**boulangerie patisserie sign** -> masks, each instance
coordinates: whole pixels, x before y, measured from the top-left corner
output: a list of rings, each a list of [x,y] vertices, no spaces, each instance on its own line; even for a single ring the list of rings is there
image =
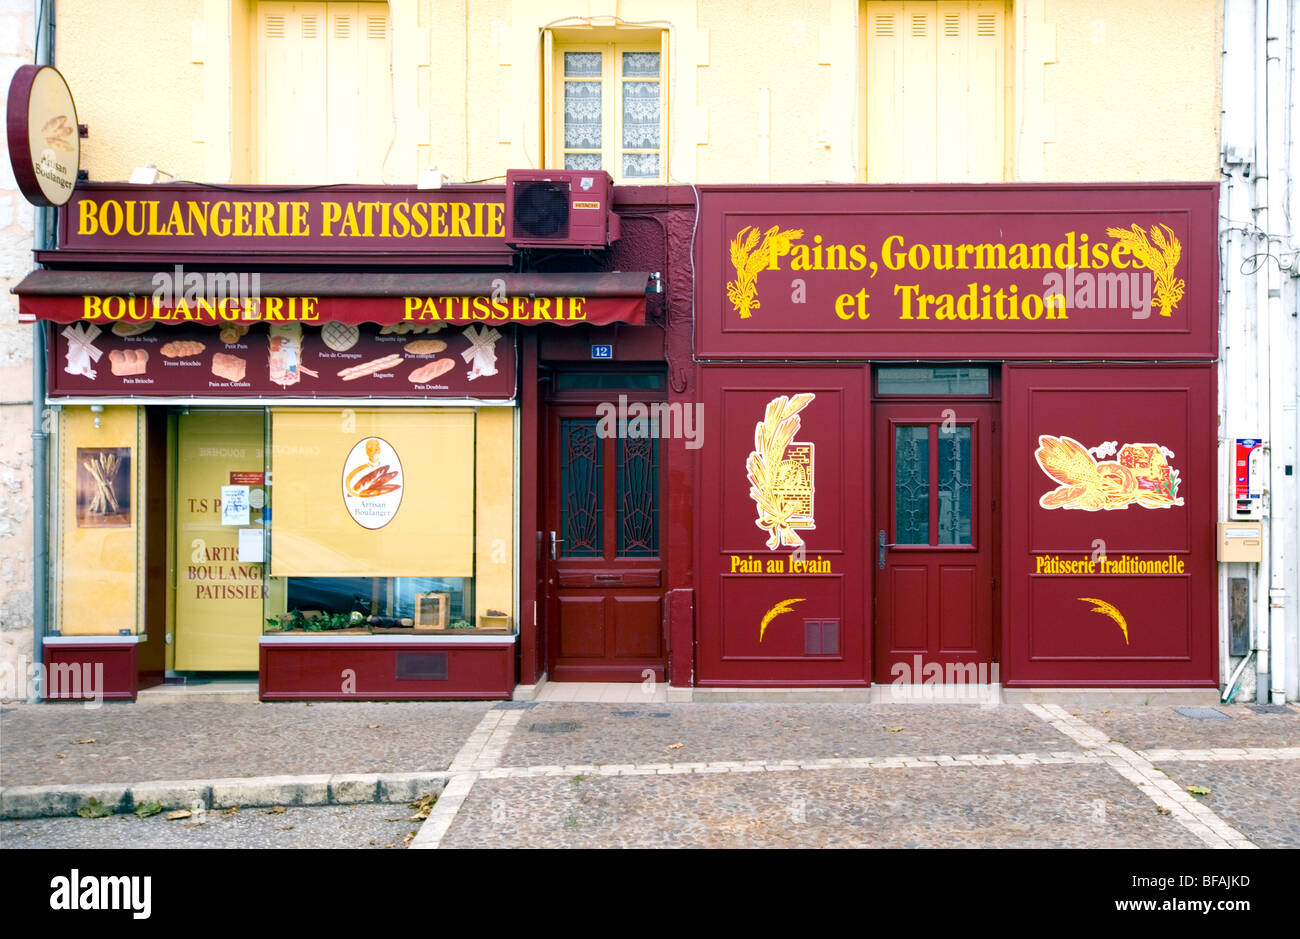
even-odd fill
[[[120,322],[114,325],[80,322],[55,328],[50,369],[53,396],[322,398],[347,397],[412,397],[510,400],[515,394],[515,336],[513,328],[489,325],[413,324],[374,325],[328,322],[319,327],[298,323],[231,323],[222,328],[152,326],[147,323]]]

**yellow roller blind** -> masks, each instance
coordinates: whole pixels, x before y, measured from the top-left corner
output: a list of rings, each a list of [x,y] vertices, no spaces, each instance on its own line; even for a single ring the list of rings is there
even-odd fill
[[[999,0],[897,0],[893,2],[868,2],[865,6],[866,64],[867,176],[868,182],[982,182],[1003,180],[1005,169],[1005,4]]]
[[[272,411],[272,509],[270,567],[271,576],[424,576],[467,577],[473,575],[475,480],[475,414],[468,410],[304,410],[280,409]],[[384,494],[388,505],[397,507],[380,527],[368,528],[355,519],[344,496],[344,478],[365,458],[366,442],[377,438],[386,446],[374,469],[400,470],[386,485],[401,487]],[[352,474],[354,484],[365,476]]]

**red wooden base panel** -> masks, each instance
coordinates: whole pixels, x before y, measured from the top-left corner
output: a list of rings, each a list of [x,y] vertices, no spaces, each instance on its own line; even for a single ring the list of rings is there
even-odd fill
[[[513,643],[489,644],[367,643],[325,645],[309,640],[298,643],[264,644],[260,646],[259,696],[263,700],[325,699],[369,700],[509,699],[515,686],[515,647]]]
[[[42,697],[47,700],[135,700],[137,692],[137,647],[135,643],[107,643],[83,642],[43,646],[44,681],[42,687]]]

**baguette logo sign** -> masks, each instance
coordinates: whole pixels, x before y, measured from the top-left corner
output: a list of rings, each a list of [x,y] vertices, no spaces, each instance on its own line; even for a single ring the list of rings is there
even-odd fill
[[[380,437],[366,437],[353,447],[345,460],[342,480],[344,504],[352,518],[365,529],[376,530],[388,524],[396,514],[402,501],[403,474],[400,459],[391,445]]]

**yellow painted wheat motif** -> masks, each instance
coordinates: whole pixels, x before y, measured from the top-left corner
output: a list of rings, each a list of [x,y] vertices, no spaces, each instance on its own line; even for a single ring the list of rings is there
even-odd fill
[[[759,273],[767,267],[772,257],[788,253],[791,243],[803,237],[803,230],[780,230],[779,226],[773,226],[764,233],[760,242],[760,229],[756,226],[746,226],[739,231],[729,246],[730,259],[735,271],[735,280],[727,282],[727,295],[734,308],[741,318],[750,318],[752,310],[759,308],[756,279]]]
[[[764,420],[756,424],[754,449],[746,461],[747,478],[751,485],[749,492],[758,509],[757,526],[770,534],[765,545],[774,552],[780,546],[797,547],[805,543],[789,523],[798,507],[778,494],[777,475],[787,447],[800,428],[801,422],[797,414],[815,398],[813,393],[806,393],[789,396],[780,396],[767,403]]]
[[[1118,624],[1122,631],[1125,643],[1129,645],[1128,625],[1124,616],[1115,606],[1103,600],[1092,598],[1076,598],[1082,602],[1095,604],[1089,612],[1102,614],[1108,616]]]
[[[1153,273],[1155,282],[1155,293],[1161,316],[1170,317],[1183,295],[1186,281],[1174,277],[1181,255],[1181,245],[1170,226],[1162,224],[1153,225],[1150,229],[1150,239],[1140,225],[1134,223],[1130,229],[1109,227],[1106,232],[1110,237],[1115,238],[1143,265]]]

